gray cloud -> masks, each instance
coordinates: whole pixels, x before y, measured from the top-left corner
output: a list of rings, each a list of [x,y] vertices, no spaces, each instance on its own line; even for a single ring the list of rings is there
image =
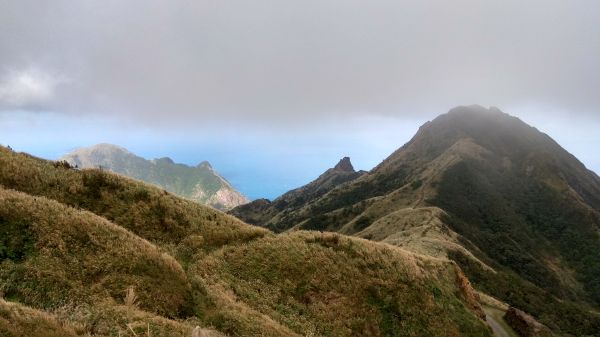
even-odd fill
[[[330,118],[365,115],[398,116],[445,111],[454,105],[476,103],[506,107],[525,105],[552,106],[553,110],[592,115],[600,112],[600,2],[593,0],[480,1],[476,0],[398,1],[324,0],[286,1],[143,1],[4,1],[0,3],[0,74],[26,74],[29,69],[38,69],[38,74],[60,74],[70,80],[59,85],[40,75],[34,79],[48,88],[43,96],[27,85],[19,87],[8,77],[0,78],[0,109],[41,108],[72,114],[112,114],[156,124],[236,119],[281,122],[315,121],[326,115]]]
[[[56,88],[67,80],[55,74],[50,74],[42,72],[36,69],[7,70],[0,78],[0,108],[7,109],[17,109],[36,110],[41,108],[45,108],[54,101]]]

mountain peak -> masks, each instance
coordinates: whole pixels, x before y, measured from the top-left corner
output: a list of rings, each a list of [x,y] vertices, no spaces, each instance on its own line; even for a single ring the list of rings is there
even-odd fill
[[[205,168],[212,169],[212,168],[211,164],[207,161],[205,161],[207,160],[203,161],[196,166],[198,168]]]
[[[466,114],[472,113],[493,114],[505,114],[499,108],[492,106],[488,108],[477,104],[471,105],[465,105],[457,106],[449,110],[448,115]]]
[[[131,153],[125,148],[114,144],[106,143],[100,143],[89,147],[88,149],[92,151],[113,152],[118,152]],[[81,149],[85,149],[87,148],[83,148]]]
[[[116,161],[122,161],[128,159],[135,158],[136,156],[125,148],[117,145],[106,143],[100,143],[87,147],[80,147],[61,157],[61,160],[65,160],[73,165],[77,165],[80,167],[96,167],[100,166],[105,167],[110,166],[110,164]]]
[[[169,157],[161,157],[163,158],[154,159],[153,162],[160,163],[165,163],[171,165],[175,164],[175,162]]]
[[[414,155],[418,157],[431,155],[436,156],[452,146],[459,141],[466,139],[501,156],[506,156],[512,154],[517,154],[525,155],[535,149],[551,149],[556,147],[548,136],[514,116],[503,112],[495,107],[486,108],[479,105],[471,105],[469,106],[459,106],[421,126],[413,139],[406,144],[406,148],[410,147],[418,152]]]
[[[526,124],[520,120],[520,119],[504,112],[498,108],[493,106],[488,108],[478,105],[471,105],[467,106],[458,106],[449,110],[449,112],[438,117],[433,121],[443,121],[452,123],[453,122],[458,122],[468,127],[472,127],[474,126],[479,127],[487,125],[498,124],[498,123],[513,127],[516,126],[522,126]]]
[[[334,170],[340,171],[351,172],[355,172],[355,171],[349,157],[343,157],[334,168]]]

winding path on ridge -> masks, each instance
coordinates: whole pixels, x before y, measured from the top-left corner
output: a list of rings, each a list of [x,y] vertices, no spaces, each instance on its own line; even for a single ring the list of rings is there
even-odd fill
[[[495,337],[518,337],[518,335],[508,327],[504,321],[500,322],[502,318],[503,311],[495,308],[491,308],[484,305],[483,308],[486,315],[486,321],[490,327],[491,327]]]
[[[488,314],[486,314],[486,321],[493,331],[495,336],[498,337],[511,337],[511,336],[502,326],[499,322],[497,322],[495,318]]]

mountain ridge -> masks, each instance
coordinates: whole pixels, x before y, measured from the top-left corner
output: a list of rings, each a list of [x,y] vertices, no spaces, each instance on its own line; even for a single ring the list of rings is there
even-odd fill
[[[101,167],[118,173],[154,184],[180,196],[220,209],[228,209],[248,202],[249,200],[234,188],[229,182],[213,169],[208,161],[204,161],[195,166],[176,163],[169,157],[165,157],[148,160],[135,154],[120,146],[106,143],[102,143],[92,146],[77,149],[59,159],[81,168],[94,168]]]
[[[329,191],[337,186],[354,180],[360,177],[366,173],[365,171],[355,171],[353,166],[349,157],[344,157],[333,167],[328,169],[316,179],[305,185],[287,192],[282,195],[271,202],[269,199],[259,199],[244,205],[239,206],[231,210],[230,214],[237,216],[249,224],[262,225],[275,231],[281,231],[275,226],[271,226],[281,217],[286,215],[279,213],[284,209],[293,209],[298,207],[325,194]],[[258,216],[259,212],[263,216]]]
[[[454,260],[463,268],[478,288],[533,315],[555,331],[577,335],[596,334],[600,329],[600,320],[590,312],[599,310],[600,296],[600,255],[595,247],[600,245],[600,183],[597,176],[546,134],[497,108],[488,108],[475,105],[457,107],[421,126],[415,136],[369,172],[318,197],[297,206],[278,210],[279,217],[270,217],[266,223],[254,223],[279,231],[312,230],[338,232],[392,244],[412,251]]]

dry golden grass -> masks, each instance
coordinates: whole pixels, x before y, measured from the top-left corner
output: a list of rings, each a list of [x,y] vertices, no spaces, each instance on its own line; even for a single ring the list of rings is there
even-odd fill
[[[190,273],[196,273],[204,280],[209,293],[219,304],[207,312],[207,320],[228,334],[275,336],[291,335],[287,328],[297,335],[342,336],[490,336],[488,329],[469,307],[468,298],[471,290],[458,282],[459,269],[450,262],[415,255],[394,247],[330,233],[296,232],[273,237],[267,237],[239,246],[228,246],[199,262]],[[243,320],[251,315],[266,318],[261,321]]]
[[[176,197],[143,183],[98,170],[72,170],[23,154],[16,154],[0,147],[0,214],[0,226],[10,235],[0,238],[0,293],[7,298],[47,312],[55,327],[79,336],[224,336],[345,336],[489,336],[490,332],[480,319],[470,286],[456,266],[448,261],[416,255],[391,246],[338,235],[303,232],[276,236],[263,229],[247,225],[227,215]],[[215,326],[215,330],[195,327]]]
[[[35,196],[44,196],[72,207],[86,209],[113,222],[154,243],[164,246],[177,245],[189,235],[199,235],[203,237],[203,249],[209,251],[229,243],[244,242],[268,234],[267,230],[245,224],[233,217],[205,206],[175,196],[148,184],[108,172],[95,169],[78,170],[56,167],[53,162],[40,159],[26,154],[13,152],[0,146],[0,186],[20,191]]]
[[[8,299],[13,299],[37,308],[52,308],[64,305],[66,301],[91,302],[98,298],[113,298],[118,301],[123,301],[124,291],[130,287],[135,287],[140,307],[169,316],[176,317],[189,312],[191,291],[187,278],[179,263],[147,241],[114,224],[87,211],[79,211],[42,197],[33,197],[19,192],[0,189],[0,217],[4,228],[9,228],[12,235],[25,238],[27,249],[20,258],[6,259],[0,265],[0,289]]]
[[[55,316],[45,312],[29,308],[25,306],[14,303],[8,303],[0,298],[0,336],[5,337],[71,337],[78,336],[74,328],[68,324],[60,322]]]
[[[459,235],[443,222],[445,212],[438,207],[408,207],[392,212],[379,218],[363,230],[353,235],[360,237],[397,246],[409,251],[424,255],[447,259],[449,251],[460,251],[466,256],[486,269],[494,272],[492,268],[476,257],[472,252],[465,248],[464,244],[467,240]]]
[[[56,317],[76,327],[75,331],[82,336],[113,336],[132,337],[136,336],[143,337],[151,336],[158,337],[191,337],[195,326],[205,326],[197,317],[184,320],[173,320],[135,308],[124,305],[120,305],[110,301],[104,301],[91,305],[80,305],[63,307],[55,312]],[[224,335],[212,329],[206,328],[199,329],[209,337],[224,337]]]
[[[132,307],[136,307],[137,305],[137,295],[135,295],[135,291],[133,287],[129,287],[126,292],[124,300],[124,304],[127,306]]]

